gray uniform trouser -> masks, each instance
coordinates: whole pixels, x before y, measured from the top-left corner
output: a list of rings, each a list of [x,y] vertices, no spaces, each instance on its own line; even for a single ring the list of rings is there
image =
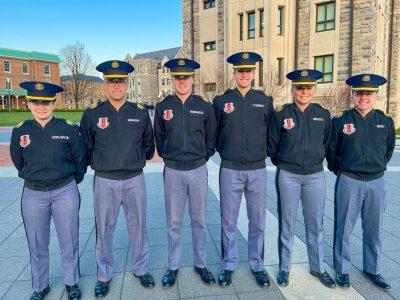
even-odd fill
[[[33,290],[39,292],[46,288],[49,282],[49,255],[50,225],[51,217],[53,217],[61,251],[61,258],[64,275],[64,283],[67,285],[73,285],[77,283],[79,279],[79,214],[80,198],[76,183],[73,181],[63,187],[52,191],[36,191],[25,187],[23,191],[21,207],[29,248]]]
[[[220,170],[220,190],[221,222],[221,232],[222,236],[221,240],[222,256],[221,269],[234,271],[238,265],[238,253],[236,241],[237,225],[241,201],[243,193],[246,199],[247,216],[249,221],[248,242],[248,250],[249,262],[251,270],[255,272],[264,270],[264,237],[266,217],[266,168],[246,171],[240,171],[222,167]]]
[[[143,173],[127,180],[113,180],[95,176],[94,197],[94,205],[96,224],[96,240],[97,274],[98,280],[105,282],[109,281],[112,277],[113,268],[112,241],[121,203],[125,212],[127,229],[132,247],[131,262],[133,273],[139,276],[143,275],[148,271],[149,249],[146,227],[146,187]]]
[[[308,257],[311,271],[321,273],[325,272],[324,263],[324,248],[323,243],[324,239],[323,224],[323,220],[326,190],[325,176],[323,171],[317,173],[306,175],[301,175],[278,169],[277,172],[276,185],[278,197],[279,230],[278,245],[280,268],[282,271],[289,272],[291,268],[291,262],[295,227],[298,211],[299,202],[302,202],[304,220],[306,235]]]
[[[383,219],[385,207],[385,198],[386,190],[384,177],[369,181],[362,181],[351,178],[343,174],[339,174],[336,184],[335,207],[335,226],[334,249],[334,263],[336,272],[344,274],[349,274],[351,268],[350,245],[350,236],[354,228],[357,219],[361,211],[361,216],[363,232],[363,269],[368,272],[374,274],[380,274],[381,270],[381,247],[380,230]]]
[[[165,167],[164,172],[164,182],[165,204],[167,217],[168,235],[168,265],[169,269],[174,270],[178,269],[180,264],[182,243],[181,234],[182,221],[186,203],[188,199],[189,205],[189,214],[191,219],[192,239],[194,258],[194,266],[201,268],[206,267],[206,216],[207,204],[208,176],[206,164],[196,169],[185,171],[176,170],[171,168]]]

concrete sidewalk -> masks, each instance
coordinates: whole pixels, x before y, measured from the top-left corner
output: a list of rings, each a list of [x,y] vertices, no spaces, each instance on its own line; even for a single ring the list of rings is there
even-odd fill
[[[362,265],[361,230],[359,222],[352,237],[353,269],[351,274],[352,288],[348,290],[326,288],[308,273],[308,268],[303,221],[299,213],[293,257],[293,267],[290,277],[290,286],[283,289],[278,288],[274,281],[278,268],[277,241],[278,228],[276,198],[274,183],[275,172],[273,167],[268,166],[267,195],[267,219],[265,249],[265,264],[271,279],[271,288],[263,289],[257,286],[247,264],[247,217],[243,200],[238,225],[238,240],[240,267],[233,275],[233,284],[227,288],[204,286],[193,270],[193,259],[189,215],[185,212],[183,233],[184,239],[182,262],[176,287],[164,290],[161,286],[161,279],[167,265],[167,245],[166,222],[163,193],[162,164],[156,163],[147,165],[145,173],[148,195],[147,223],[150,246],[150,269],[156,280],[156,287],[149,290],[142,288],[138,280],[133,277],[129,264],[131,247],[126,229],[123,209],[120,213],[114,238],[114,249],[115,271],[108,299],[186,299],[203,297],[209,299],[322,299],[393,299],[400,298],[400,257],[400,207],[399,203],[400,189],[399,185],[400,175],[398,171],[387,172],[388,199],[382,234],[383,242],[383,273],[391,282],[393,289],[388,293],[376,288],[361,275]],[[0,269],[0,299],[28,299],[32,292],[30,275],[29,254],[20,211],[20,196],[23,183],[12,169],[3,167],[0,171]],[[95,241],[92,182],[93,176],[91,171],[79,187],[82,198],[80,214],[80,266],[82,277],[79,283],[83,292],[83,299],[92,299],[94,286],[96,282]],[[207,258],[209,266],[216,277],[220,270],[220,219],[218,182],[219,160],[215,157],[208,163],[209,177],[209,186],[207,220]],[[53,224],[50,245],[50,283],[52,290],[47,299],[67,299],[63,282],[59,246]],[[333,193],[334,177],[326,171],[327,181],[327,197],[324,224],[326,235],[325,245],[327,269],[331,273],[333,228]],[[400,155],[396,154],[393,167],[400,166]]]

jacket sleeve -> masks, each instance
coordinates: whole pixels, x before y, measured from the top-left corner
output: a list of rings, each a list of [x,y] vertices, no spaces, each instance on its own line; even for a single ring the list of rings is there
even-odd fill
[[[327,117],[326,115],[327,120],[325,124],[325,129],[324,138],[323,142],[325,150],[325,153],[327,153],[329,147],[331,132],[332,134],[332,121],[331,116],[329,112],[327,112]]]
[[[218,104],[216,100],[217,100],[218,96],[213,99],[212,109],[213,108],[216,124],[216,133],[215,142],[216,150],[217,150],[219,142],[218,143],[219,139],[220,129],[221,116],[220,112],[218,108]]]
[[[389,135],[387,141],[387,147],[386,158],[386,162],[387,164],[390,160],[393,154],[393,152],[395,148],[396,135],[394,123],[392,118],[390,118]]]
[[[82,117],[80,124],[80,130],[85,149],[86,157],[86,165],[90,165],[91,163],[91,157],[92,151],[94,144],[94,137],[91,128],[89,110],[85,110]]]
[[[146,111],[145,124],[145,129],[143,133],[143,143],[145,151],[146,156],[146,160],[149,160],[153,158],[155,150],[154,137],[153,130],[150,117],[148,113]]]
[[[164,121],[161,114],[159,105],[156,105],[154,120],[154,129],[156,148],[159,156],[162,157],[164,146],[164,138],[165,132]]]
[[[217,128],[215,116],[212,106],[209,104],[207,104],[207,113],[205,121],[205,137],[206,153],[206,157],[207,161],[211,156],[213,156],[215,152],[216,134],[216,130]]]
[[[268,155],[271,159],[272,162],[275,166],[278,162],[278,156],[281,131],[279,118],[280,120],[279,113],[275,111],[271,114],[271,118],[268,129],[267,140],[267,151]]]
[[[266,147],[268,150],[268,136],[269,128],[274,112],[273,103],[273,99],[272,97],[268,97],[267,104],[265,110],[265,120],[267,131],[266,143],[267,143]]]
[[[70,142],[71,155],[75,165],[75,180],[78,185],[82,181],[87,170],[86,157],[86,149],[84,144],[83,139],[78,127],[76,125],[72,128],[72,134],[71,136],[72,138]]]
[[[338,174],[339,168],[337,160],[338,160],[339,142],[340,133],[339,128],[340,124],[339,123],[339,119],[337,118],[333,118],[332,121],[332,127],[331,136],[330,136],[328,149],[326,157],[328,165],[328,169],[334,173],[336,175]]]
[[[24,161],[22,153],[22,148],[19,143],[19,136],[17,133],[15,127],[12,132],[11,140],[10,145],[10,155],[13,163],[16,168],[19,172],[20,173],[21,172],[24,165]]]

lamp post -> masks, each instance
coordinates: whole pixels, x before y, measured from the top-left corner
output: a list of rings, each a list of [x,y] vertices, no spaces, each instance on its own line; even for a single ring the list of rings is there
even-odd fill
[[[7,84],[8,96],[8,109],[10,113],[11,111],[11,95],[10,97],[11,83],[10,78],[7,78],[6,80]]]

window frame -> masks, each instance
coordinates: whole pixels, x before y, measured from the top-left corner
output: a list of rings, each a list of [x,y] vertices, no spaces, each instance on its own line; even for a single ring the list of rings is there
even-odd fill
[[[50,64],[45,64],[44,67],[44,75],[47,76],[51,76],[51,71]],[[48,74],[46,74],[46,66],[48,66]]]
[[[204,0],[203,3],[203,8],[204,10],[214,8],[216,7],[216,0]]]
[[[204,49],[203,47],[204,52],[207,52],[216,50],[216,41],[208,41],[210,42],[205,42],[204,45]],[[210,46],[210,48],[207,47]]]
[[[247,38],[248,40],[253,39],[255,39],[256,35],[256,17],[255,19],[256,14],[255,11],[250,11],[248,12],[247,13]],[[254,18],[254,27],[252,28],[250,28],[250,17],[253,16]],[[252,36],[251,37],[251,32],[254,35]]]
[[[29,66],[28,62],[22,62],[22,74],[27,75],[29,75]],[[24,65],[26,65],[27,72],[24,72]]]
[[[326,2],[316,3],[316,11],[315,16],[316,14],[315,21],[315,31],[316,33],[328,31],[335,30],[336,24],[336,1],[330,1]],[[333,19],[329,19],[329,20],[326,19],[327,15],[327,14],[328,5],[332,4],[334,5],[334,12]],[[325,17],[323,21],[318,21],[318,13],[319,9],[318,8],[322,6],[324,6],[324,11]],[[330,23],[333,22],[333,28],[331,28],[327,29],[326,27],[327,23]],[[320,30],[318,30],[318,25],[322,25],[320,24],[324,25],[324,29]]]
[[[3,69],[4,73],[11,73],[11,64],[9,60],[3,60]],[[8,64],[8,72],[6,69],[6,61]]]
[[[265,24],[264,26],[265,17],[264,8],[260,8],[262,9],[259,9],[259,37],[264,37],[264,36]]]
[[[244,17],[243,13],[240,13],[239,16],[239,41],[243,41],[244,31]]]
[[[277,25],[277,35],[279,36],[283,36],[284,34],[284,25],[285,19],[284,21],[285,15],[285,6],[278,6]]]
[[[333,83],[334,77],[334,54],[330,54],[326,55],[314,56],[314,69],[318,70],[317,68],[316,66],[317,62],[317,59],[323,59],[322,64],[322,70],[319,70],[320,71],[323,73],[323,77],[319,80],[317,81],[320,83]],[[326,64],[326,60],[327,58],[331,58],[332,62],[332,71],[330,72],[326,72],[325,70]],[[326,76],[329,75],[331,76],[331,81],[325,81],[325,76]]]

